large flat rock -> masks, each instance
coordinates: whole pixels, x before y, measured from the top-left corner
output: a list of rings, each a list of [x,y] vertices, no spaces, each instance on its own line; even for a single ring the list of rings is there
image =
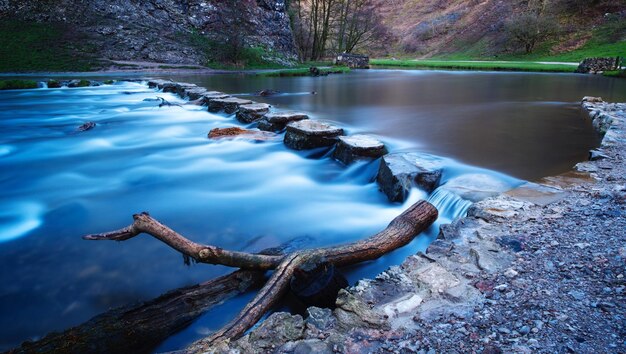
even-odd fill
[[[285,145],[296,150],[301,150],[332,146],[336,143],[339,136],[343,134],[343,129],[324,122],[309,120],[299,120],[301,121],[292,122],[287,125],[284,141]]]
[[[258,128],[262,130],[269,131],[279,132],[285,129],[286,125],[291,122],[304,120],[310,118],[306,113],[289,111],[290,112],[276,112],[267,114],[260,120],[258,124]]]
[[[209,100],[208,107],[209,112],[215,113],[223,110],[225,112],[228,114],[236,113],[240,106],[244,105],[248,105],[254,103],[254,102],[250,100],[233,97],[228,97],[226,98],[221,98],[213,99]]]
[[[451,179],[444,184],[442,188],[466,200],[476,202],[491,197],[495,196],[512,188],[511,185],[491,175],[482,173],[472,173],[470,174],[465,174]]]
[[[265,103],[253,103],[251,104],[241,105],[238,111],[236,116],[238,120],[244,123],[251,123],[260,119],[267,113],[268,113],[271,106]]]
[[[381,189],[387,196],[390,201],[395,202],[403,202],[408,195],[412,186],[416,185],[425,190],[430,192],[437,187],[442,174],[443,160],[435,156],[427,154],[409,152],[407,153],[395,153],[386,155],[382,158],[377,177],[377,181]]]
[[[339,137],[333,156],[336,159],[346,164],[349,164],[358,159],[367,159],[378,158],[386,154],[387,150],[384,144],[373,136],[359,134],[351,136],[343,136]]]

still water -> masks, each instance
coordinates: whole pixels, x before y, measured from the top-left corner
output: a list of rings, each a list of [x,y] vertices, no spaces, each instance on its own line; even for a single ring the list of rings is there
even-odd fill
[[[225,267],[201,265],[186,267],[178,253],[146,235],[120,243],[82,241],[81,235],[127,226],[133,213],[145,211],[195,241],[237,250],[256,251],[300,237],[305,248],[360,239],[381,230],[393,218],[417,199],[428,198],[441,210],[440,224],[464,213],[469,203],[441,190],[429,195],[415,188],[406,204],[390,204],[372,181],[377,169],[377,161],[344,166],[324,156],[325,151],[297,152],[287,150],[281,142],[209,141],[205,135],[211,128],[237,125],[233,117],[209,113],[197,106],[162,107],[143,99],[161,96],[172,102],[185,103],[173,95],[154,92],[141,83],[121,83],[99,87],[0,91],[0,283],[0,351],[18,345],[21,341],[75,325],[109,308],[151,298],[173,288],[200,282],[229,271]],[[578,75],[374,71],[322,78],[265,78],[232,76],[172,77],[232,93],[248,94],[266,88],[279,90],[285,94],[258,99],[282,108],[307,110],[316,119],[334,120],[350,133],[367,132],[380,136],[392,151],[421,151],[445,158],[444,183],[468,175],[486,176],[512,187],[525,180],[565,171],[584,156],[599,140],[576,103],[584,94],[624,101],[626,90],[622,81]],[[204,316],[186,330],[165,342],[158,350],[175,350],[220,326],[245,303],[245,295]],[[373,275],[425,247],[437,234],[437,224],[410,245],[375,262],[348,270],[349,281]],[[77,134],[76,127],[89,120],[98,123],[94,130]]]

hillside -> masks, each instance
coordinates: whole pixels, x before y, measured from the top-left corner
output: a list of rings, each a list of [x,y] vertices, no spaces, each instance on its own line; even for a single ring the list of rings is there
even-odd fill
[[[88,70],[107,64],[106,60],[148,61],[175,64],[196,64],[205,65],[211,62],[240,62],[247,64],[246,60],[282,62],[295,59],[295,50],[284,1],[252,0],[151,0],[147,1],[135,0],[6,0],[0,2],[0,71],[74,70]]]
[[[544,1],[500,0],[377,0],[378,11],[383,15],[384,21],[395,36],[395,45],[389,49],[389,54],[422,58],[437,57],[456,59],[485,58],[500,58],[505,59],[522,57],[542,59],[550,58],[576,61],[585,56],[604,55],[626,55],[626,0],[601,1],[549,0]],[[507,24],[540,2],[543,4],[542,15],[550,25],[554,25],[553,32],[535,48],[530,55],[525,55],[522,50],[511,43],[510,36],[507,32]]]

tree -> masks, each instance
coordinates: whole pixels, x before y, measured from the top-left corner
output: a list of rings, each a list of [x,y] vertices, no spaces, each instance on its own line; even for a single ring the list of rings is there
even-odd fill
[[[386,37],[388,32],[372,0],[342,0],[340,6],[341,10],[338,20],[336,40],[337,45],[336,48],[338,52],[345,52],[350,53],[359,47],[369,45],[378,40]]]
[[[289,4],[289,13],[294,36],[301,58],[305,60],[318,60],[324,57],[330,48],[336,52],[351,52],[359,48],[382,42],[388,36],[388,32],[372,0],[291,0]]]
[[[526,53],[530,53],[535,49],[536,45],[547,38],[555,32],[555,28],[554,21],[546,17],[530,12],[526,12],[508,21],[505,26],[505,29],[510,41],[523,47]]]

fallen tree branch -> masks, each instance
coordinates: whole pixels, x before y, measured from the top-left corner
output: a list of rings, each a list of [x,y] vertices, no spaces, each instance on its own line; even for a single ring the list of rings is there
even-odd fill
[[[277,267],[272,276],[251,302],[228,324],[208,338],[198,341],[188,348],[188,352],[204,352],[210,348],[222,342],[238,339],[262,317],[269,310],[275,305],[286,292],[292,277],[298,267],[313,258],[325,259],[336,265],[348,265],[378,258],[383,255],[407,244],[436,220],[438,215],[437,209],[426,201],[420,201],[412,206],[392,221],[386,229],[367,239],[340,246],[301,251],[297,251],[285,257],[281,264]]]
[[[123,241],[134,237],[142,233],[148,234],[160,240],[181,253],[185,256],[192,258],[198,263],[218,264],[245,269],[267,270],[276,268],[280,263],[284,256],[256,254],[225,250],[215,246],[198,244],[188,239],[177,233],[150,216],[148,213],[142,213],[133,215],[134,220],[133,224],[118,230],[98,234],[94,234],[83,236],[84,240],[106,240]]]

